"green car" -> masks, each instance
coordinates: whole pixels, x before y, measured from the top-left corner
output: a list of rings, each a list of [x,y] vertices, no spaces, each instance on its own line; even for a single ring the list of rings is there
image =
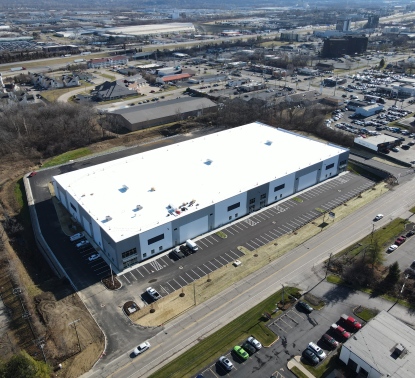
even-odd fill
[[[235,346],[233,349],[236,354],[243,359],[246,360],[249,358],[249,354],[240,346]]]

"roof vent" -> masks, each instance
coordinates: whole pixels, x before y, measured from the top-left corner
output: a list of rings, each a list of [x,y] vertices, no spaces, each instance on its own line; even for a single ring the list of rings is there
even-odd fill
[[[211,165],[213,161],[211,159],[207,159],[204,163],[204,164],[209,166],[210,165]]]
[[[265,145],[270,146],[272,145],[272,141],[268,140],[265,142]]]
[[[394,354],[393,352],[393,354],[398,357],[400,357],[405,351],[405,347],[401,344],[400,343],[395,346]]]
[[[122,187],[118,190],[122,193],[124,193],[129,189],[128,186],[124,185],[122,185]]]
[[[150,191],[152,192],[156,191],[155,187],[151,187]]]
[[[139,211],[139,210],[143,209],[143,206],[139,205],[137,205],[135,209],[135,211]]]
[[[112,217],[108,215],[107,215],[105,219],[107,222],[111,221],[112,219]]]

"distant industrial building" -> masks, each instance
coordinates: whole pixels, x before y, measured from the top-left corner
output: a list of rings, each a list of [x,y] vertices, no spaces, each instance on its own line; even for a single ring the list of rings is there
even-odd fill
[[[353,56],[356,54],[360,54],[364,53],[367,49],[368,41],[368,37],[362,36],[346,36],[341,38],[329,38],[324,41],[322,52],[322,56],[325,58],[340,57],[344,55],[348,55]]]
[[[338,19],[336,22],[336,30],[346,32],[344,31],[349,31],[350,29],[351,24],[351,20],[347,18],[346,19],[342,18],[344,19]]]
[[[401,143],[399,139],[385,134],[379,134],[381,135],[367,137],[367,138],[358,137],[354,139],[354,143],[359,146],[366,148],[372,151],[379,152],[385,151],[397,146]]]
[[[282,32],[280,36],[280,40],[283,41],[287,41],[289,42],[298,41],[296,42],[300,41],[300,35],[297,33],[292,33]]]
[[[163,101],[156,103],[141,104],[138,106],[125,108],[116,110],[107,114],[107,116],[116,118],[120,125],[131,131],[139,130],[185,119],[191,116],[199,116],[206,112],[216,109],[217,105],[212,101],[203,97],[185,97],[171,100]]]
[[[193,23],[181,23],[176,22],[172,23],[152,24],[145,25],[141,25],[118,27],[108,28],[102,29],[103,32],[108,33],[130,35],[136,36],[159,35],[164,35],[174,33],[195,33],[195,28]]]
[[[87,64],[88,68],[101,68],[112,67],[120,65],[124,65],[128,63],[128,57],[126,56],[113,56],[115,57],[103,58],[97,58],[89,60]]]
[[[79,223],[96,245],[97,251],[118,272],[178,245],[186,240],[211,231],[314,185],[334,177],[346,169],[349,153],[347,149],[330,144],[322,143],[297,134],[258,123],[245,125],[97,165],[55,176],[52,181],[57,199]]]
[[[373,104],[369,105],[361,107],[357,107],[355,111],[355,114],[365,118],[370,117],[381,112],[383,109],[383,105],[379,104]]]
[[[415,350],[415,330],[396,318],[386,311],[382,311],[342,345],[339,359],[360,377],[375,378],[387,377],[398,378],[413,378],[415,369],[415,360],[414,356]]]

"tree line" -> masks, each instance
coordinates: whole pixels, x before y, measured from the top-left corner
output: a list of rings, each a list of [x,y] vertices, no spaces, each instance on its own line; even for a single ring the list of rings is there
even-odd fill
[[[14,105],[3,108],[0,114],[0,157],[11,154],[15,154],[31,158],[47,158],[74,149],[86,146],[102,138],[102,130],[98,122],[98,116],[91,106],[65,103],[53,103],[45,105],[35,106]]]

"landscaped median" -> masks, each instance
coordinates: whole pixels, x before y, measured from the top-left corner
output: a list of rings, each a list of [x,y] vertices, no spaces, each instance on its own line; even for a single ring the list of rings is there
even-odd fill
[[[198,342],[199,343],[179,357],[150,376],[153,378],[162,378],[167,377],[172,378],[176,378],[190,377],[206,366],[213,364],[220,356],[229,352],[235,345],[239,344],[248,337],[252,335],[257,339],[265,346],[271,345],[277,339],[277,335],[270,331],[267,326],[268,318],[264,316],[265,313],[272,314],[276,307],[276,303],[280,302],[282,298],[282,289],[259,304],[249,310],[213,334]],[[284,292],[286,301],[288,295],[299,296],[299,289],[292,287],[285,287]]]

